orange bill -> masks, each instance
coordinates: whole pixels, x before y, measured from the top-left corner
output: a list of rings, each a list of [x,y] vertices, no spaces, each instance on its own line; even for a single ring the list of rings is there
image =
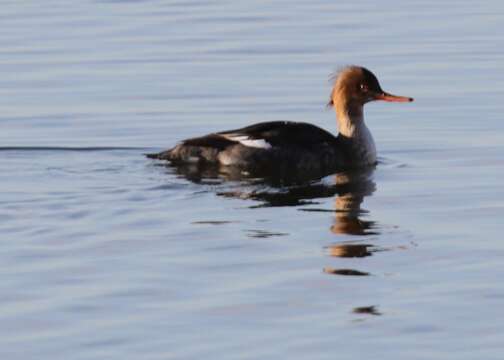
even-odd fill
[[[389,102],[412,102],[414,99],[410,97],[399,96],[390,94],[385,92],[378,94],[375,95],[375,100],[381,100]]]

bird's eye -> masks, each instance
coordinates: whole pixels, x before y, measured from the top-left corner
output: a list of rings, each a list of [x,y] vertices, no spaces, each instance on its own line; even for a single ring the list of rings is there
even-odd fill
[[[360,87],[361,91],[366,92],[368,91],[368,89],[367,85],[363,84],[360,84]]]

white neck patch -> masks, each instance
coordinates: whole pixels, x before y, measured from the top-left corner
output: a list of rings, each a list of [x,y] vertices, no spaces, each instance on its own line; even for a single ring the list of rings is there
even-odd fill
[[[377,157],[376,146],[372,135],[365,123],[363,117],[352,119],[347,116],[339,116],[338,121],[339,133],[355,141],[357,151],[362,161],[368,164],[375,164]]]

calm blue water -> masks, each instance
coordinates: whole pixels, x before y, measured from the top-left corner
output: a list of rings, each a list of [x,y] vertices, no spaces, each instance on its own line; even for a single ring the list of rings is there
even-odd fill
[[[501,359],[504,328],[499,314],[504,300],[503,185],[504,113],[504,4],[499,1],[462,2],[388,1],[265,1],[243,2],[211,1],[3,1],[0,17],[0,354],[5,359],[462,359]],[[376,73],[386,91],[416,98],[413,104],[371,104],[366,107],[366,120],[375,137],[382,162],[375,171],[363,174],[335,174],[307,187],[275,187],[252,179],[244,180],[186,173],[145,158],[142,154],[172,146],[180,139],[266,120],[306,120],[336,132],[334,114],[324,108],[330,92],[329,75],[340,66],[353,63],[366,66]]]

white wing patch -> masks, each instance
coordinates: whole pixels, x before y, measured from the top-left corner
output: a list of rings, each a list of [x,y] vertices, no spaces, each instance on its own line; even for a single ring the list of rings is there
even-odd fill
[[[240,143],[245,146],[250,147],[266,149],[270,149],[272,146],[266,140],[262,139],[250,139],[248,136],[240,134],[221,134],[221,136],[231,141],[239,142]]]

